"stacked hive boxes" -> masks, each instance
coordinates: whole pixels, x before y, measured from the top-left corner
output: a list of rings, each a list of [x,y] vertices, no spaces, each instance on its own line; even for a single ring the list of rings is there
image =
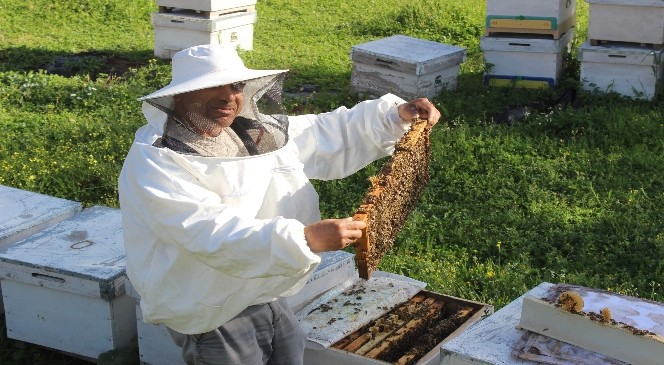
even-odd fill
[[[630,97],[642,99],[651,99],[655,95],[664,74],[662,55],[664,47],[664,0],[588,0],[590,7],[588,31],[588,39],[580,48],[578,54],[580,62],[580,77],[585,90],[612,91]]]
[[[152,21],[154,29],[154,52],[157,57],[164,58],[170,58],[179,51],[192,46],[206,44],[228,44],[250,51],[253,47],[253,28],[257,18],[255,6],[257,0],[158,0],[159,11],[152,14]]]
[[[485,84],[498,86],[511,85],[532,88],[549,87],[555,85],[563,70],[565,58],[574,36],[574,27],[576,20],[576,0],[530,0],[526,2],[513,0],[486,0],[486,26],[485,36],[481,38],[480,46],[484,53],[487,66],[485,74]]]

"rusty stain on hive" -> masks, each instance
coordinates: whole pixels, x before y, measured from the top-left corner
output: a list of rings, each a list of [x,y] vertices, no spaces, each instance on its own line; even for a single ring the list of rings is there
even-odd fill
[[[426,121],[416,118],[412,123],[409,131],[396,143],[395,150],[389,161],[384,165],[376,176],[372,176],[369,180],[371,184],[361,204],[354,214],[353,220],[364,220],[367,224],[367,228],[363,231],[363,235],[357,242],[355,246],[356,264],[361,278],[368,279],[379,264],[382,257],[392,246],[396,237],[400,231],[408,216],[413,209],[429,180],[430,141],[429,139],[430,129]]]

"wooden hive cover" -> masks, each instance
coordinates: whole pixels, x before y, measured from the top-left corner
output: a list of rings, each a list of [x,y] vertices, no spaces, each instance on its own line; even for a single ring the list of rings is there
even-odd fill
[[[119,209],[100,206],[93,206],[60,223],[33,235],[18,243],[0,251],[0,277],[20,282],[102,299],[109,301],[114,298],[124,294],[125,257],[121,213]]]
[[[0,248],[6,248],[13,244],[71,217],[82,210],[82,205],[77,202],[6,186],[0,185]]]
[[[412,124],[410,130],[397,142],[394,152],[389,161],[383,165],[378,175],[370,177],[371,185],[364,197],[363,201],[355,213],[353,219],[365,221],[367,225],[362,236],[355,244],[355,257],[359,275],[362,279],[368,279],[377,267],[382,257],[392,246],[396,237],[419,198],[421,193],[426,186],[429,180],[430,143],[429,139],[430,129],[426,121],[415,119]]]

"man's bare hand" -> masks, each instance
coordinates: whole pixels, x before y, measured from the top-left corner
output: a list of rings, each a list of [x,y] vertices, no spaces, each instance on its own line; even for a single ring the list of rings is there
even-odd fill
[[[362,221],[353,221],[352,218],[347,218],[343,219],[328,219],[313,223],[304,228],[305,237],[310,248],[314,253],[339,250],[351,244],[355,243],[362,235],[362,229],[366,228],[366,223]]]
[[[399,115],[403,120],[408,121],[412,120],[414,118],[419,117],[420,119],[427,120],[430,127],[433,127],[437,123],[441,116],[440,111],[426,98],[419,98],[409,102],[399,105],[398,109]]]

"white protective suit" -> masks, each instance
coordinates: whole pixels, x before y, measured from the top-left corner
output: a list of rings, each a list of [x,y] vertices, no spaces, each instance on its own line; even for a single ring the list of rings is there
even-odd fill
[[[146,322],[163,324],[183,334],[199,334],[218,328],[249,306],[297,294],[320,261],[320,257],[309,249],[303,231],[305,225],[320,220],[318,196],[308,179],[334,179],[346,177],[379,158],[391,154],[396,142],[409,127],[398,115],[397,105],[406,102],[390,93],[379,99],[360,103],[351,109],[341,108],[325,114],[289,117],[289,140],[285,146],[273,152],[254,156],[230,158],[192,156],[152,145],[163,133],[167,115],[147,103],[143,103],[143,111],[148,123],[137,131],[119,178],[120,205],[123,217],[127,274],[136,291],[140,294],[143,317]]]

